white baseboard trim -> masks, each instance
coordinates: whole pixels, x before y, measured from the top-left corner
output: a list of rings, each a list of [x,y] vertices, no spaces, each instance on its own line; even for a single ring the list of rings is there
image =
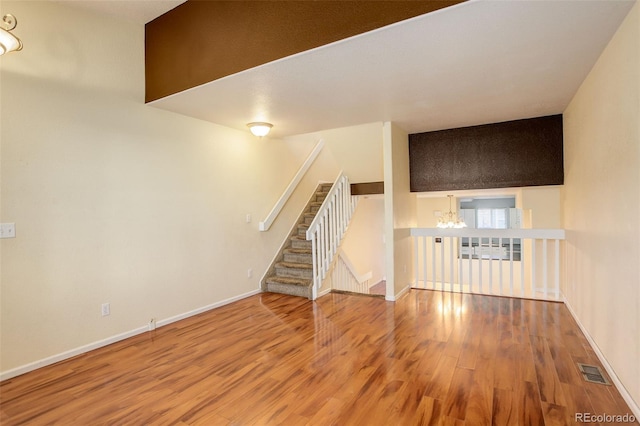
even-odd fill
[[[156,323],[158,327],[161,327],[199,314],[208,311],[243,299],[255,295],[261,293],[261,289],[257,289],[249,292],[220,301],[197,309],[162,320],[158,320]]]
[[[332,290],[333,289],[329,288],[324,290],[318,294],[316,299],[330,293]]]
[[[0,382],[29,372],[73,357],[108,345],[134,336],[142,333],[148,330],[148,326],[144,326],[104,339],[58,354],[0,373]]]
[[[563,293],[561,299],[562,300],[576,322],[585,336],[616,387],[631,410],[636,419],[640,419],[640,406],[633,398],[619,379],[613,368],[597,345],[595,341],[584,326],[566,298]]]
[[[76,348],[33,362],[0,373],[0,382],[6,380],[10,379],[29,372],[73,357],[129,338],[148,331],[148,326],[146,325],[123,333],[113,336]],[[211,304],[182,314],[165,319],[156,321],[157,328],[219,307],[220,307],[262,292],[258,289]]]
[[[408,284],[408,285],[401,290],[401,291],[394,295],[385,297],[385,300],[394,302],[398,300],[399,299],[411,289],[411,284]]]

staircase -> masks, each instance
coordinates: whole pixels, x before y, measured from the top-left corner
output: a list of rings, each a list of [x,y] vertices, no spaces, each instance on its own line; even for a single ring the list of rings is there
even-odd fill
[[[309,202],[284,247],[278,256],[277,260],[269,272],[263,283],[263,291],[306,297],[312,299],[313,268],[312,257],[312,242],[306,239],[306,232],[309,227],[331,188],[332,184],[320,184]]]

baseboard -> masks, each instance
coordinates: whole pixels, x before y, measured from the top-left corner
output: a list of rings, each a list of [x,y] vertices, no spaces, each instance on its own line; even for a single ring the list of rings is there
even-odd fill
[[[324,290],[318,294],[316,299],[330,293],[332,289],[330,288]]]
[[[158,320],[156,323],[158,327],[164,326],[199,314],[222,306],[232,303],[257,294],[261,293],[261,289],[257,289],[252,291],[217,302],[197,309],[162,320]]]
[[[564,295],[563,293],[561,299],[562,300],[588,341],[616,387],[631,410],[636,419],[640,419],[640,407],[627,390],[618,377],[613,368],[597,345],[595,341],[591,336],[586,328],[584,327],[579,318]]]
[[[148,331],[148,326],[147,325],[113,336],[58,354],[9,370],[0,373],[0,382],[10,379],[29,372],[82,354],[126,339]],[[220,307],[262,292],[258,289],[199,308],[176,316],[161,320],[156,321],[157,328],[219,307]]]
[[[58,354],[0,373],[0,382],[29,372],[76,356],[117,342],[134,336],[142,333],[148,330],[148,326],[143,326],[127,332],[123,333],[104,339]]]
[[[408,284],[408,285],[401,290],[401,291],[394,295],[385,297],[385,300],[394,302],[401,298],[404,295],[411,289],[411,284]]]

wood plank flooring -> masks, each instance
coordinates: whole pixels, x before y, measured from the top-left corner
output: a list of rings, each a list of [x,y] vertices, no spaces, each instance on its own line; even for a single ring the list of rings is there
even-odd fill
[[[314,302],[296,297],[266,293],[243,300],[0,383],[0,424],[7,425],[29,424],[97,425],[101,424],[138,425],[190,424],[213,425],[574,425],[576,412],[614,415],[631,413],[615,387],[584,382],[577,371],[576,361],[601,365],[564,305],[558,303],[413,290],[394,304],[379,298],[331,293]]]

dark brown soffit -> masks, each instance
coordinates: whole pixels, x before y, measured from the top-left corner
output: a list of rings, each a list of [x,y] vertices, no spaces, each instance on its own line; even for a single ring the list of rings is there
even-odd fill
[[[384,182],[380,181],[381,182],[375,182],[357,183],[351,184],[350,188],[351,190],[351,195],[363,195],[384,194]]]
[[[145,25],[146,102],[148,102],[276,60],[407,19],[460,3],[465,0],[405,1],[299,1],[190,0]]]

